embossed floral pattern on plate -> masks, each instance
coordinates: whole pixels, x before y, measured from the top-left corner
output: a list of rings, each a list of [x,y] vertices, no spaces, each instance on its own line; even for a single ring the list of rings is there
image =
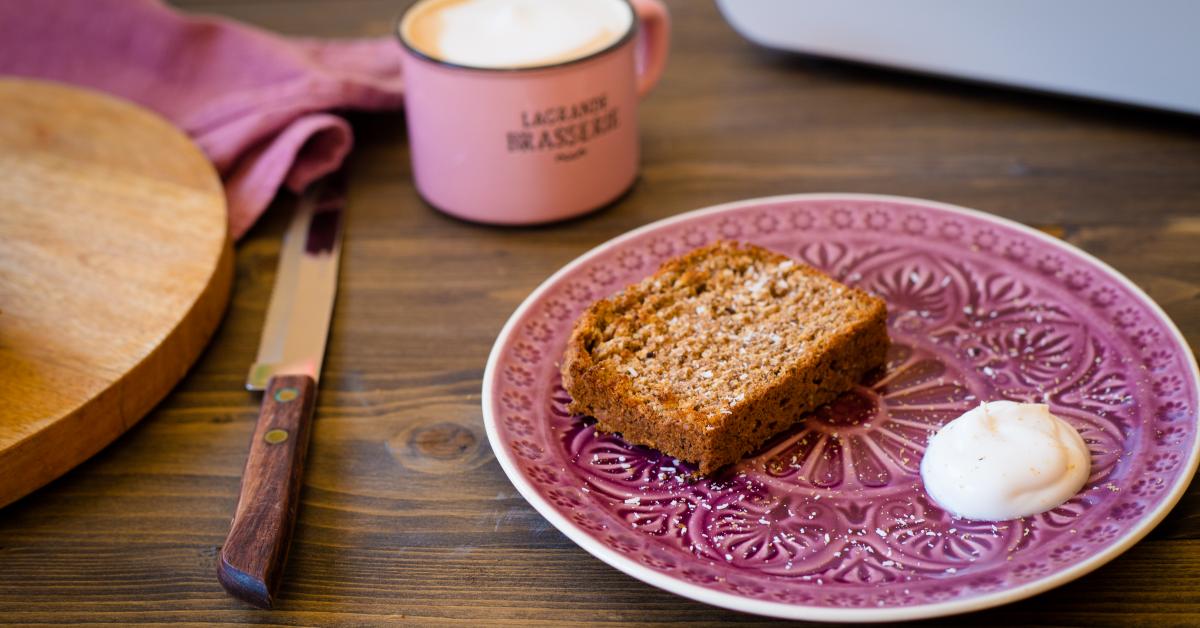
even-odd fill
[[[588,254],[547,282],[522,306],[497,342],[484,383],[485,415],[494,450],[524,495],[570,536],[611,564],[662,587],[725,606],[786,617],[872,619],[915,617],[983,607],[1014,599],[1013,590],[1034,591],[1083,573],[1142,535],[1173,505],[1197,465],[1197,384],[1193,359],[1172,325],[1142,293],[1100,263],[1019,225],[944,205],[891,197],[802,195],[748,202],[687,215],[629,234]],[[686,464],[595,430],[588,419],[569,414],[556,367],[574,319],[591,301],[651,274],[666,257],[730,236],[763,245],[823,269],[836,278],[885,298],[893,344],[885,371],[800,421],[748,459],[710,478],[693,479]],[[954,520],[928,499],[920,483],[919,464],[927,438],[945,423],[983,400],[1043,401],[1080,431],[1092,452],[1093,473],[1084,491],[1064,505],[1042,515],[998,523]]]

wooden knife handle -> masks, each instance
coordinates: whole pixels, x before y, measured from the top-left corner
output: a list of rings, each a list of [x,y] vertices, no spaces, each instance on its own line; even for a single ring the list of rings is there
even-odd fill
[[[239,499],[229,534],[219,556],[218,580],[230,594],[256,606],[269,608],[272,604],[285,564],[296,514],[316,394],[314,379],[305,375],[283,375],[274,377],[268,382],[243,476]]]

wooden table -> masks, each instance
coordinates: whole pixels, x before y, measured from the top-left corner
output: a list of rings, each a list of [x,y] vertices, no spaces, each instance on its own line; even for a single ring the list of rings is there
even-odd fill
[[[657,590],[612,569],[579,549],[534,512],[503,475],[485,439],[479,401],[481,375],[492,341],[513,309],[546,276],[587,249],[636,226],[687,210],[737,199],[792,192],[853,191],[921,196],[982,209],[1045,228],[1107,261],[1140,285],[1167,310],[1196,350],[1200,335],[1200,128],[1196,119],[938,80],[762,51],[736,36],[707,1],[672,1],[676,38],[666,77],[642,108],[644,163],[642,180],[620,204],[581,220],[538,229],[493,229],[457,222],[426,207],[413,192],[402,114],[360,117],[342,275],[296,536],[278,610],[256,611],[225,596],[214,578],[214,560],[229,524],[259,400],[241,388],[255,352],[286,216],[282,202],[239,244],[233,304],[211,347],[176,391],[126,436],[68,475],[0,512],[0,623],[234,622],[313,625],[461,622],[558,625],[564,622],[760,622],[758,618],[713,608]],[[1023,602],[953,620],[979,624],[1200,624],[1200,490],[1194,488],[1160,527],[1123,557],[1072,584]],[[404,3],[384,0],[187,0],[188,8],[226,14],[291,34],[346,36],[386,33]]]

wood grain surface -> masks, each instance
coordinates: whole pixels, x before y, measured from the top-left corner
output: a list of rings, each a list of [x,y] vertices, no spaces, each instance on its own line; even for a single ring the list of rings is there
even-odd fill
[[[479,404],[480,377],[493,339],[516,306],[546,276],[594,245],[650,221],[711,204],[771,194],[824,191],[875,192],[926,197],[985,210],[1046,229],[1109,262],[1150,293],[1179,325],[1194,351],[1200,343],[1200,123],[1197,119],[927,78],[760,50],[734,34],[709,1],[670,1],[676,35],[664,79],[642,108],[644,160],[641,179],[629,196],[604,211],[568,223],[536,229],[489,229],[453,220],[422,205],[412,187],[402,115],[358,116],[341,284],[317,406],[298,523],[280,597],[273,611],[256,610],[226,596],[212,574],[234,505],[260,399],[240,389],[262,326],[288,204],[281,201],[237,248],[235,298],[215,341],[187,378],[149,417],[96,457],[44,489],[0,511],[0,622],[62,624],[207,622],[285,625],[493,624],[558,626],[565,623],[770,624],[769,620],[717,609],[654,589],[595,560],[552,528],[525,503],[504,476],[486,442]],[[930,624],[1151,626],[1200,625],[1200,489],[1195,487],[1151,535],[1117,560],[1074,583],[1020,603]],[[386,33],[405,3],[388,0],[187,0],[187,8],[228,15],[294,35],[343,36]]]
[[[0,508],[48,482],[110,443],[158,403],[184,375],[216,328],[225,309],[232,279],[233,255],[226,233],[225,199],[216,172],[196,146],[165,120],[132,104],[89,91],[36,81],[0,79],[0,282]]]

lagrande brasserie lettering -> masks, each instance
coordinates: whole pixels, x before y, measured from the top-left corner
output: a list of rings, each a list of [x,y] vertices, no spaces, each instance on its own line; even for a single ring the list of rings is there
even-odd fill
[[[530,152],[570,148],[587,142],[616,128],[619,123],[618,108],[609,109],[606,95],[599,95],[589,99],[568,105],[553,106],[542,109],[521,112],[521,124],[524,130],[507,132],[508,152]]]

